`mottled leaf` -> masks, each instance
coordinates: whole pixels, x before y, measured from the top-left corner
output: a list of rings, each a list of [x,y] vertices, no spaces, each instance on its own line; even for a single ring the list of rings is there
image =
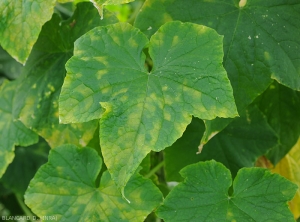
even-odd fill
[[[37,142],[39,137],[33,132],[25,127],[22,122],[16,119],[13,113],[13,102],[15,95],[15,90],[19,83],[16,81],[8,82],[10,81],[5,81],[0,87],[0,148],[0,177],[3,175],[7,167],[12,161],[14,157],[14,149],[16,145],[24,146],[28,146]]]
[[[5,50],[14,58],[18,61],[24,64],[26,61],[31,51],[33,46],[37,39],[43,25],[47,21],[51,18],[54,8],[56,0],[40,0],[36,1],[28,0],[1,0],[0,5],[0,43]]]
[[[51,150],[49,156],[49,162],[41,167],[30,184],[25,196],[25,202],[38,216],[47,215],[57,216],[57,220],[62,222],[67,221],[97,222],[101,221],[118,222],[122,221],[137,222],[143,221],[146,217],[162,200],[162,195],[152,182],[143,178],[137,174],[132,177],[125,189],[126,196],[130,200],[130,204],[123,198],[112,180],[108,171],[104,172],[101,178],[99,187],[94,183],[100,171],[102,161],[95,150],[88,148],[78,148],[73,145],[64,145]]]
[[[24,70],[23,79],[18,90],[15,111],[19,114],[19,118],[26,126],[31,128],[37,132],[48,141],[52,148],[65,143],[70,143],[82,146],[86,146],[88,142],[93,136],[98,124],[96,120],[85,123],[71,124],[64,125],[59,123],[58,112],[58,99],[66,72],[64,66],[68,59],[72,56],[73,50],[73,44],[76,39],[86,32],[95,27],[101,25],[106,25],[118,20],[109,15],[102,21],[97,16],[97,10],[93,7],[91,3],[82,3],[77,5],[77,8],[72,18],[66,21],[62,21],[57,15],[53,16],[52,20],[45,24],[42,30],[38,40],[34,47]]]
[[[15,157],[12,163],[8,167],[5,173],[2,177],[0,181],[5,187],[12,191],[16,194],[20,195],[24,195],[25,192],[28,186],[30,181],[34,176],[39,167],[43,164],[47,162],[47,158],[49,150],[49,146],[45,141],[41,139],[39,143],[33,145],[28,147],[16,147],[15,152]]]
[[[300,56],[299,52],[300,48],[300,4],[299,0],[267,0],[263,1],[257,0],[246,1],[242,0],[240,5],[238,0],[231,1],[225,0],[214,1],[200,0],[191,0],[187,3],[181,0],[147,0],[143,6],[136,20],[135,25],[145,33],[150,36],[163,24],[169,21],[178,20],[185,22],[192,22],[207,26],[215,29],[219,34],[224,35],[224,58],[223,63],[232,84],[235,99],[239,111],[241,111],[266,89],[273,79],[287,86],[296,90],[300,90]]]
[[[259,107],[262,112],[267,116],[268,122],[277,134],[279,139],[278,144],[266,155],[271,161],[274,164],[278,163],[289,151],[297,141],[299,137],[300,133],[300,93],[277,83],[278,82],[274,82],[263,94],[257,101]]]
[[[222,163],[229,168],[232,174],[235,175],[240,168],[254,166],[257,159],[276,145],[278,141],[276,134],[267,122],[266,118],[259,110],[256,106],[250,106],[240,118],[237,118],[222,131],[214,137],[205,145],[200,153],[196,154],[200,138],[203,132],[203,122],[195,122],[192,131],[188,132],[179,140],[170,147],[165,150],[166,166],[165,165],[166,175],[171,173],[175,176],[169,179],[178,181],[180,178],[177,172],[184,166],[200,161],[209,160],[214,159]],[[180,158],[180,163],[177,162]]]
[[[296,194],[294,198],[289,204],[290,208],[294,215],[295,220],[296,219],[300,217],[300,138],[297,143],[295,145],[290,151],[276,166],[272,171],[273,172],[277,173],[285,177],[299,186]]]
[[[113,178],[120,188],[124,187],[130,177],[135,171],[140,163],[151,150],[159,151],[172,144],[183,132],[193,116],[206,119],[212,119],[217,116],[224,117],[233,117],[237,115],[230,84],[221,63],[223,55],[222,46],[222,38],[213,30],[209,28],[190,23],[173,22],[165,25],[154,35],[149,42],[145,35],[131,25],[124,23],[103,27],[95,28],[76,41],[74,55],[66,65],[67,73],[60,97],[59,115],[63,123],[87,121],[100,118],[100,142],[105,162]],[[145,67],[145,56],[142,50],[149,45],[149,52],[154,64],[153,69],[149,73]]]
[[[290,222],[294,221],[293,216],[288,208],[287,201],[291,200],[296,192],[297,186],[286,179],[276,174],[271,174],[268,170],[260,168],[244,168],[239,171],[233,183],[232,182],[230,171],[221,164],[214,161],[202,162],[185,167],[180,173],[186,179],[172,190],[165,200],[163,205],[157,211],[157,215],[162,218],[167,222],[186,221],[192,222],[207,221],[222,221],[226,222],[239,221],[259,221],[263,222],[268,221],[285,221]],[[232,194],[227,193],[232,185],[233,192]]]

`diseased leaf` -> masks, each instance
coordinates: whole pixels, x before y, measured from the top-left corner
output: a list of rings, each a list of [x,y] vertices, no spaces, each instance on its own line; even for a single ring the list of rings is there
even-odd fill
[[[28,146],[37,142],[38,138],[37,134],[28,129],[18,120],[14,117],[13,112],[13,102],[15,94],[18,83],[17,81],[4,81],[0,88],[0,149],[0,179],[5,171],[7,167],[12,161],[14,157],[14,150],[16,145],[24,146]]]
[[[145,35],[135,28],[128,24],[122,23],[104,27],[95,28],[76,41],[74,55],[66,65],[67,73],[60,97],[59,114],[63,123],[82,122],[100,118],[100,141],[104,160],[118,187],[122,189],[143,159],[151,150],[159,151],[172,144],[183,132],[190,121],[193,115],[205,119],[212,119],[217,116],[224,117],[233,117],[237,115],[230,84],[221,63],[223,55],[222,46],[222,38],[213,30],[209,28],[190,23],[173,22],[162,26],[149,42]],[[154,65],[150,73],[145,68],[145,56],[142,50],[149,45],[149,52]]]
[[[118,20],[108,13],[106,19],[101,21],[97,16],[97,10],[93,7],[91,3],[82,3],[77,5],[77,8],[72,18],[64,22],[56,15],[44,26],[37,42],[34,47],[24,70],[24,75],[17,93],[15,112],[19,114],[20,120],[28,127],[32,128],[48,141],[51,147],[55,147],[62,144],[70,143],[82,146],[86,146],[89,141],[93,136],[99,121],[91,121],[86,123],[68,124],[67,125],[59,124],[58,111],[58,99],[66,72],[64,66],[68,59],[72,56],[73,50],[73,44],[76,39],[89,30],[100,25],[107,25]]]
[[[244,168],[239,171],[232,185],[232,181],[230,171],[221,164],[214,161],[201,162],[188,166],[181,170],[181,175],[185,178],[184,182],[175,187],[166,198],[163,205],[157,211],[157,215],[162,218],[167,222],[186,221],[192,222],[205,221],[262,221],[294,221],[293,216],[287,206],[287,201],[291,200],[296,192],[297,186],[286,179],[276,174],[271,174],[268,170],[260,168]],[[228,195],[228,190],[233,185],[233,193]]]
[[[40,0],[36,1],[28,0],[1,0],[0,5],[0,43],[3,48],[14,58],[24,65],[31,51],[33,46],[37,39],[43,25],[47,21],[51,18],[54,8],[56,0]]]
[[[267,155],[268,159],[270,159],[273,164],[276,164],[285,156],[298,140],[300,133],[300,92],[295,91],[282,85],[281,85],[274,81],[270,86],[263,94],[263,95],[256,100],[260,109],[268,118],[268,122],[277,134],[279,139],[278,143]]]
[[[281,175],[298,185],[298,189],[294,198],[289,204],[290,208],[294,215],[295,220],[296,219],[300,217],[300,139],[298,139],[298,141],[295,145],[290,151],[276,166],[272,171]]]
[[[15,152],[15,157],[12,163],[8,167],[5,173],[2,177],[0,181],[5,187],[12,191],[16,194],[20,195],[24,195],[25,192],[28,186],[30,181],[34,176],[39,167],[43,164],[47,162],[47,157],[49,149],[48,144],[44,140],[40,140],[40,142],[31,146],[27,147],[16,147]]]
[[[130,200],[130,204],[123,198],[112,180],[108,171],[104,172],[101,178],[99,187],[94,183],[100,171],[102,161],[95,150],[88,148],[78,148],[73,145],[64,145],[50,150],[48,163],[42,166],[38,171],[34,178],[30,183],[29,187],[25,195],[25,202],[38,216],[47,215],[57,216],[57,220],[62,221],[97,222],[101,221],[118,222],[122,221],[137,222],[143,221],[146,217],[162,200],[162,195],[154,184],[149,180],[147,180],[136,174],[131,178],[125,189],[126,196]]]
[[[177,141],[170,147],[165,150],[165,167],[167,179],[172,181],[173,180],[179,181],[182,179],[177,172],[183,167],[187,165],[201,161],[214,159],[220,162],[230,169],[231,172],[234,176],[241,167],[254,167],[257,159],[276,145],[278,141],[276,134],[267,122],[266,118],[259,110],[256,106],[250,106],[241,117],[235,119],[222,131],[210,140],[203,148],[200,154],[196,155],[197,147],[199,143],[200,137],[203,133],[203,123],[199,121],[194,123],[193,129],[191,128]],[[173,174],[174,177],[169,178],[168,174]]]
[[[135,22],[135,26],[139,28],[150,37],[162,24],[174,20],[179,20],[183,22],[191,22],[210,27],[216,30],[219,34],[224,35],[224,56],[223,63],[232,85],[235,99],[239,112],[241,112],[259,95],[269,86],[273,79],[295,90],[300,90],[300,56],[299,52],[300,48],[300,4],[299,0],[263,0],[234,1],[222,0],[217,1],[197,0],[191,0],[187,3],[181,0],[147,0],[143,6]]]

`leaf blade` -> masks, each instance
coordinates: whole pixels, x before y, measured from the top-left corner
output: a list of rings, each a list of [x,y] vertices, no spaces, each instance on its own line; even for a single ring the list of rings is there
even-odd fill
[[[293,218],[287,206],[286,202],[292,198],[296,190],[296,186],[282,177],[271,173],[264,169],[256,168],[244,168],[239,171],[233,183],[233,194],[229,196],[228,190],[231,185],[231,178],[230,171],[221,164],[214,161],[201,162],[188,166],[181,171],[181,173],[185,180],[172,190],[165,200],[163,205],[157,210],[157,215],[167,221],[200,221],[209,220],[230,221],[234,220],[241,221],[262,221],[283,219],[289,221],[293,221]],[[256,208],[256,205],[261,206]]]
[[[146,217],[159,203],[162,199],[162,195],[150,180],[146,180],[139,175],[135,175],[128,184],[125,191],[131,201],[131,205],[125,200],[122,197],[107,171],[103,173],[99,187],[96,187],[95,181],[100,171],[102,161],[95,150],[90,148],[79,148],[73,145],[64,145],[51,150],[48,163],[41,167],[34,178],[30,183],[29,187],[25,195],[25,203],[38,215],[51,215],[56,216],[59,221],[118,221],[140,221]],[[38,201],[43,204],[36,204]]]

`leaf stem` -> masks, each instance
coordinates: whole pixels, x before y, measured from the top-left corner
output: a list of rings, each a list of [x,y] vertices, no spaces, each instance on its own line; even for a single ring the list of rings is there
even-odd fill
[[[58,3],[57,3],[55,7],[58,11],[68,16],[69,17],[71,17],[73,14],[73,12],[67,9]]]
[[[133,12],[132,13],[130,17],[127,21],[128,23],[133,24],[137,16],[140,11],[141,7],[143,6],[144,2],[138,1],[136,3],[137,5]]]
[[[145,175],[145,178],[149,178],[157,172],[160,168],[164,166],[165,162],[166,161],[161,161],[163,162],[158,163],[155,167],[150,170],[148,174]]]
[[[25,215],[31,217],[29,218],[33,218],[33,216],[35,216],[25,204],[23,200],[22,195],[18,194],[15,194],[17,200],[21,208],[25,214]],[[28,220],[31,222],[32,222],[32,220]]]

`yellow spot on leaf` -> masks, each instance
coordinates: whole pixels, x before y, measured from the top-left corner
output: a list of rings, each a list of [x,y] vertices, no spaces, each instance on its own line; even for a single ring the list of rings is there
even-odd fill
[[[104,66],[108,66],[108,64],[107,57],[105,56],[96,56],[98,57],[93,57],[94,60],[98,61],[98,62],[103,64]]]
[[[295,196],[294,197],[289,203],[290,208],[293,214],[295,219],[299,217],[300,217],[300,137],[298,141],[287,155],[277,164],[275,168],[272,169],[272,172],[277,173],[285,177],[298,185],[298,189]]]
[[[170,121],[171,121],[171,114],[166,112],[164,112],[164,119]]]
[[[270,56],[269,52],[265,51],[264,54],[264,56],[266,60],[270,60]]]
[[[248,0],[240,0],[239,5],[240,8],[244,7],[246,5],[247,1]]]
[[[172,46],[173,46],[177,45],[179,41],[179,37],[177,35],[173,37]]]
[[[48,90],[49,88],[51,92],[54,92],[55,90],[55,88],[50,84],[47,85]]]

